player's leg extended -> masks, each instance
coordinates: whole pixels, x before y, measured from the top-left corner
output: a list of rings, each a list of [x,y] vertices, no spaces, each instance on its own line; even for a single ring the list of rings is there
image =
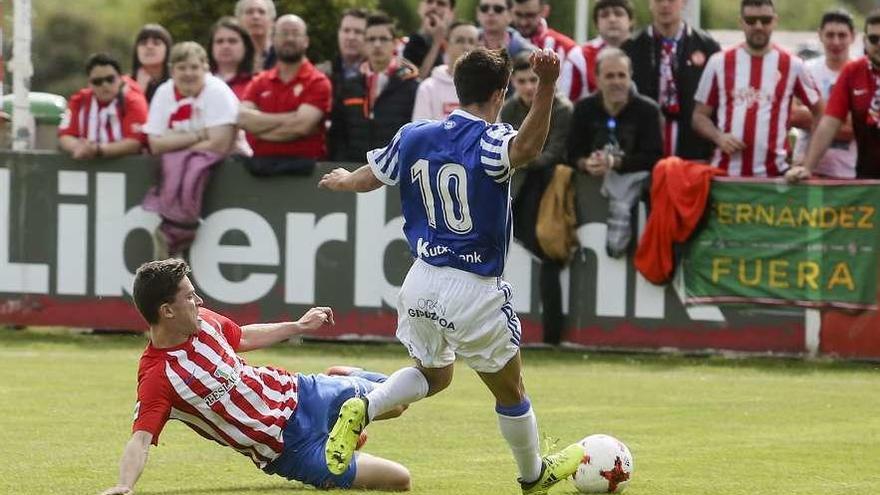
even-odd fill
[[[583,451],[580,446],[574,444],[559,452],[541,458],[536,417],[532,409],[521,378],[521,357],[518,352],[502,369],[495,373],[479,372],[481,378],[496,398],[496,412],[498,413],[499,427],[513,454],[520,472],[520,480],[524,494],[544,494],[556,483],[572,475],[576,470],[583,456]]]
[[[394,372],[384,383],[378,384],[363,397],[354,397],[343,403],[336,422],[331,430],[326,444],[325,453],[328,469],[337,474],[345,470],[357,445],[358,438],[368,423],[375,419],[386,419],[393,416],[396,411],[409,404],[445,388],[451,380],[453,368],[452,364],[441,368],[406,367]]]
[[[356,459],[356,474],[351,488],[356,489],[392,491],[409,491],[411,484],[410,472],[402,464],[382,458],[361,452]]]

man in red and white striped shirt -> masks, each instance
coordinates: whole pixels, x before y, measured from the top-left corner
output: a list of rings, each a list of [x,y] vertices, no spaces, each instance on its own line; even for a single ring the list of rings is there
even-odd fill
[[[141,129],[147,119],[148,108],[146,99],[137,83],[121,74],[119,62],[105,53],[91,55],[85,64],[90,86],[79,91],[73,95],[58,129],[60,147],[75,159],[110,158],[139,153],[146,140]]]
[[[312,308],[296,322],[248,325],[241,327],[226,317],[201,307],[202,301],[188,278],[189,268],[183,260],[171,259],[143,264],[136,272],[132,296],[138,310],[149,324],[149,342],[140,361],[133,433],[122,456],[119,483],[103,494],[130,494],[136,481],[144,469],[150,444],[157,445],[159,436],[168,420],[180,420],[200,435],[244,454],[268,474],[276,474],[322,488],[346,488],[408,490],[410,481],[407,469],[394,462],[365,454],[355,457],[344,474],[334,476],[326,467],[324,451],[329,421],[337,416],[339,406],[349,398],[363,395],[384,379],[384,375],[348,369],[347,376],[305,375],[271,367],[248,365],[237,353],[266,347],[295,335],[334,324],[332,309],[325,307]],[[387,417],[399,415],[403,409],[399,409]]]
[[[713,160],[714,165],[727,171],[731,176],[754,177],[775,177],[785,173],[788,147],[787,135],[792,98],[796,96],[809,108],[817,123],[823,109],[819,91],[801,59],[769,42],[778,21],[772,0],[742,0],[740,25],[745,33],[746,43],[718,53],[711,57],[702,76],[695,98],[696,104],[693,116],[693,127],[699,134],[715,143],[717,147]],[[714,113],[717,117],[717,124],[711,119]]]
[[[583,45],[570,50],[563,64],[558,84],[561,92],[573,103],[597,91],[596,72],[596,63],[600,51],[607,46],[619,48],[630,38],[633,25],[634,10],[630,0],[599,0],[593,7],[592,15],[593,21],[597,28],[599,35]]]

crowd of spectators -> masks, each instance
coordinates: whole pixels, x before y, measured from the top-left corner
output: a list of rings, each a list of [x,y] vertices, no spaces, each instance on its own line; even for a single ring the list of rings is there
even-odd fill
[[[516,194],[538,195],[559,162],[599,178],[649,172],[658,160],[670,156],[716,165],[735,177],[785,177],[793,182],[816,174],[833,178],[880,178],[880,9],[868,15],[864,28],[865,56],[851,60],[849,50],[858,33],[850,14],[841,10],[828,11],[816,24],[825,55],[808,63],[772,42],[778,17],[772,0],[741,0],[739,21],[744,42],[723,50],[710,34],[683,21],[684,0],[647,0],[652,21],[637,31],[631,0],[597,0],[590,14],[598,35],[581,46],[547,24],[551,5],[545,0],[479,0],[474,24],[455,19],[455,0],[420,0],[418,10],[421,21],[418,31],[401,37],[394,19],[383,13],[354,8],[344,11],[338,26],[338,55],[316,65],[305,56],[309,45],[308,20],[291,14],[278,16],[272,0],[238,0],[233,15],[219,19],[211,30],[207,50],[193,40],[174,44],[170,32],[156,24],[146,24],[136,36],[130,75],[124,74],[117,60],[103,54],[92,55],[85,65],[89,86],[72,96],[66,118],[59,129],[61,148],[77,160],[187,150],[240,155],[252,174],[265,175],[310,172],[316,159],[363,163],[366,151],[386,144],[400,126],[414,119],[444,119],[459,105],[452,81],[456,59],[477,46],[506,50],[515,61],[508,98],[499,119],[518,127],[529,107],[536,77],[528,67],[527,54],[537,49],[553,49],[563,61],[550,135],[543,154],[527,169],[525,184]],[[547,265],[545,273],[558,279],[559,266]],[[794,154],[789,137],[799,128]],[[516,237],[527,238],[533,234],[519,227]],[[546,261],[538,248],[531,250]]]

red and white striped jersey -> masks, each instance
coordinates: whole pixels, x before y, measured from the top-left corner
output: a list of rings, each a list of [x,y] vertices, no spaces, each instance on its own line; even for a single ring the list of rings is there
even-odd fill
[[[558,85],[562,93],[574,103],[595,92],[597,88],[595,76],[595,64],[599,53],[607,44],[601,37],[597,37],[581,46],[577,46],[570,51],[562,66]]]
[[[717,127],[724,133],[731,133],[746,143],[746,149],[730,156],[716,150],[712,164],[727,171],[730,176],[757,177],[772,177],[781,175],[787,168],[785,162],[788,146],[787,135],[792,97],[796,96],[810,107],[820,101],[820,93],[801,59],[775,45],[762,56],[752,56],[743,44],[713,55],[707,64],[694,99],[716,109]]]
[[[230,447],[249,457],[261,468],[279,456],[283,449],[283,429],[297,405],[297,375],[280,369],[250,366],[236,354],[241,338],[241,328],[227,318],[204,308],[199,308],[199,331],[183,344],[172,348],[158,349],[149,344],[141,357],[138,375],[138,399],[132,431],[147,431],[153,435],[154,446],[166,422],[171,419],[179,420],[204,437]]]

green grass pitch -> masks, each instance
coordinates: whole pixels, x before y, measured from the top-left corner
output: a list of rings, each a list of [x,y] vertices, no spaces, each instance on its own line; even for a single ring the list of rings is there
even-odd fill
[[[635,472],[627,492],[633,495],[876,494],[880,492],[880,365],[763,359],[692,358],[676,356],[598,354],[569,351],[525,350],[525,382],[537,414],[542,435],[564,444],[594,433],[608,433],[624,441],[634,454]],[[138,336],[98,336],[0,330],[0,494],[94,494],[116,483],[118,460],[129,434],[135,396],[136,365],[145,340]],[[412,472],[414,494],[516,494],[515,466],[498,432],[492,399],[472,372],[461,365],[451,388],[414,406],[400,419],[372,424],[366,451],[403,462]],[[263,474],[245,457],[202,439],[178,422],[168,424],[135,490],[139,494],[274,494],[313,493],[313,489]],[[401,345],[306,344],[299,346],[284,345],[244,355],[251,364],[271,364],[302,372],[317,372],[332,364],[355,364],[387,373],[409,362]],[[576,493],[571,483],[563,482],[550,493]]]

